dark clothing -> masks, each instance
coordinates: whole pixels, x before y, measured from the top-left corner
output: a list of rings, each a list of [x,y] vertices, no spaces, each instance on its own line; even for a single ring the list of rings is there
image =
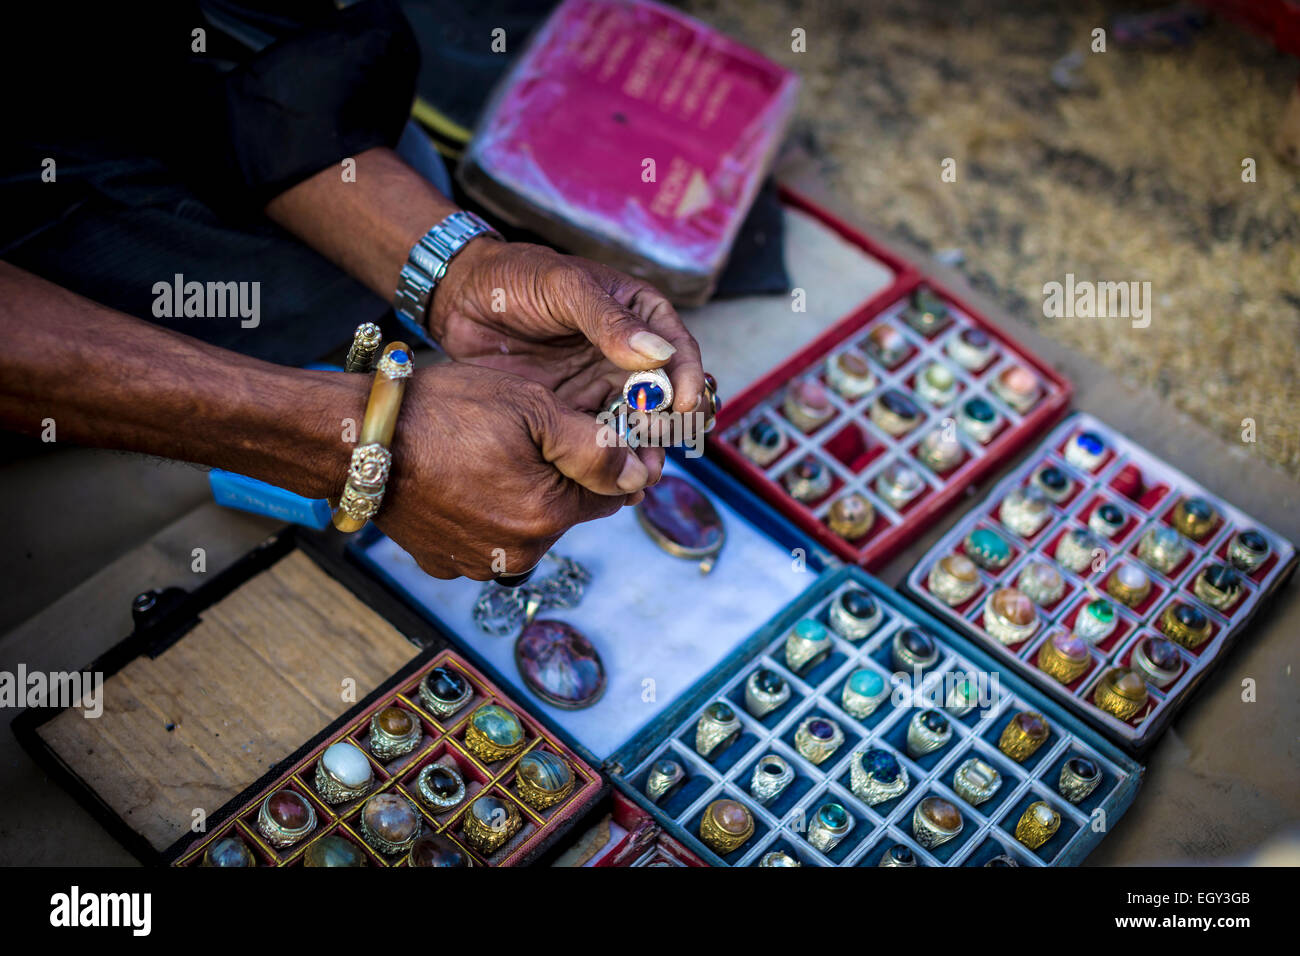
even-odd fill
[[[44,2],[5,26],[5,149],[0,154],[0,257],[103,304],[225,347],[283,363],[304,364],[345,340],[354,326],[383,314],[387,304],[259,214],[268,199],[325,168],[377,145],[396,146],[409,116],[419,64],[417,47],[395,0],[364,0],[339,11],[330,0],[266,0],[254,8],[222,0],[170,0],[127,14],[123,5],[99,3],[81,10]],[[230,318],[160,318],[153,315],[154,286],[180,274],[189,282],[261,282],[261,324],[248,330]],[[53,183],[41,179],[47,157],[55,162]],[[194,50],[196,28],[204,31],[202,52]]]

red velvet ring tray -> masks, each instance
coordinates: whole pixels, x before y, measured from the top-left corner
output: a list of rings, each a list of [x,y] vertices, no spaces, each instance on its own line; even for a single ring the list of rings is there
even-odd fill
[[[466,851],[475,866],[506,867],[528,863],[566,821],[584,811],[602,790],[600,775],[460,656],[447,650],[434,656],[363,710],[339,732],[324,739],[273,782],[259,791],[220,825],[193,841],[175,861],[176,866],[200,865],[209,843],[234,832],[253,852],[259,866],[301,866],[307,847],[326,834],[335,834],[360,846],[369,866],[407,866],[406,856],[388,857],[366,844],[357,819],[367,798],[375,793],[394,792],[406,795],[421,813],[423,831],[443,835]],[[371,761],[375,782],[366,797],[332,807],[318,796],[313,783],[317,759],[326,747],[342,739],[358,746]],[[472,755],[463,744],[468,718],[482,704],[498,703],[518,716],[525,730],[526,748],[516,756],[489,764]],[[515,768],[522,755],[535,749],[546,749],[566,760],[576,776],[573,792],[562,802],[546,810],[535,810],[519,797],[515,782]],[[258,831],[257,816],[264,797],[287,786],[308,800],[316,814],[317,827],[300,841],[284,849],[274,849]],[[490,793],[514,806],[523,822],[521,829],[499,850],[487,857],[472,849],[464,837],[463,820],[469,806],[483,793]],[[371,714],[394,704],[414,714],[424,727],[424,737],[413,752],[386,763],[377,759],[366,745]],[[474,692],[470,700],[445,722],[423,708],[418,692],[420,679],[439,664],[457,670],[467,678]],[[420,769],[432,762],[454,765],[465,780],[467,797],[451,810],[435,814],[421,800],[415,782]]]
[[[661,828],[648,813],[616,788],[611,794],[612,808],[611,820],[626,832],[590,866],[597,867],[703,867],[709,866]]]
[[[880,243],[788,187],[781,188],[784,202],[809,214],[895,271],[892,283],[738,395],[729,398],[718,417],[715,440],[709,443],[707,452],[843,561],[878,568],[956,503],[968,489],[1006,463],[1065,412],[1073,389],[1065,378],[942,285]],[[781,402],[791,381],[814,376],[829,393],[835,412],[829,421],[809,434],[803,432],[784,415]],[[847,400],[830,388],[825,379],[825,361],[847,349],[868,361],[879,383],[860,399]],[[875,508],[875,523],[862,538],[849,542],[832,531],[826,520],[827,509],[838,497],[851,492],[863,493]],[[893,438],[871,421],[870,410],[877,395],[890,388],[905,393],[922,409],[922,421],[903,436]],[[832,488],[823,499],[806,504],[792,497],[780,480],[785,471],[809,454],[831,470]],[[1026,366],[1037,376],[1042,391],[1034,404],[1020,413],[998,397],[990,387],[998,374],[1015,363]],[[947,304],[952,322],[926,336],[902,320],[909,294],[924,285]],[[928,432],[945,427],[963,445],[963,460],[946,474],[935,473],[915,455],[916,446]],[[925,484],[918,495],[895,510],[874,489],[879,473],[893,462],[904,462],[920,474]],[[738,443],[743,432],[764,417],[780,430],[788,442],[785,452],[763,468],[744,455]],[[970,326],[985,332],[995,347],[994,357],[979,371],[967,371],[946,353],[947,340]],[[958,395],[946,405],[931,405],[912,390],[918,373],[934,360],[944,363],[957,376]],[[998,412],[997,432],[983,444],[956,426],[956,408],[976,395],[987,399]],[[883,325],[893,326],[910,346],[907,358],[888,369],[860,347],[870,332]]]

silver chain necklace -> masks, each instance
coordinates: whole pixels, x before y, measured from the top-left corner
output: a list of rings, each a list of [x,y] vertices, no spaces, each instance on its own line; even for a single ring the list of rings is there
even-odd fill
[[[493,636],[502,637],[517,633],[530,623],[539,612],[554,608],[572,608],[578,605],[591,578],[590,571],[572,559],[547,553],[546,558],[557,562],[561,567],[551,576],[513,588],[508,588],[491,581],[486,583],[474,606],[473,619],[482,631]]]

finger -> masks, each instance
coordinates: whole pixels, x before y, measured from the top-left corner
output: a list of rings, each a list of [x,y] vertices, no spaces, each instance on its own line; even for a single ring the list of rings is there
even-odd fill
[[[621,442],[615,430],[602,416],[601,420],[566,407],[544,389],[534,390],[534,399],[526,404],[532,438],[544,458],[562,474],[584,488],[599,495],[621,496],[643,490],[650,480],[650,471],[640,458]]]
[[[703,407],[704,372],[698,343],[686,328],[676,310],[664,296],[650,286],[642,284],[637,287],[628,305],[629,309],[646,323],[652,332],[667,341],[674,349],[673,355],[664,367],[674,387],[674,409],[680,412],[690,412]]]

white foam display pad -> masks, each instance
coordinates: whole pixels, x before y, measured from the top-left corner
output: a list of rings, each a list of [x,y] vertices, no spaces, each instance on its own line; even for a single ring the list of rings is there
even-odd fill
[[[539,617],[563,620],[587,635],[602,656],[609,677],[606,692],[594,706],[574,712],[555,708],[522,689],[532,709],[543,712],[601,760],[608,757],[816,579],[813,570],[798,570],[790,552],[769,539],[710,493],[725,522],[726,542],[712,573],[701,576],[697,563],[669,555],[650,540],[630,507],[602,520],[574,526],[551,551],[578,561],[593,575],[579,607],[542,612]],[[473,622],[472,609],[483,585],[466,579],[444,581],[427,576],[402,549],[384,536],[367,548],[366,555],[415,601],[426,608],[509,681],[524,689],[514,661],[514,637],[486,636]],[[550,574],[555,564],[546,560],[537,575]],[[665,473],[684,474],[669,460]]]

